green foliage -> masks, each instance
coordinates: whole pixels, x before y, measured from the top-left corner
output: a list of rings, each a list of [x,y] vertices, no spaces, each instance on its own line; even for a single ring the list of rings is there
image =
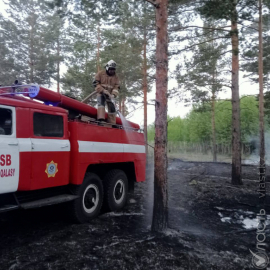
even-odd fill
[[[243,57],[244,63],[241,65],[246,73],[245,77],[249,78],[252,82],[258,83],[258,54],[259,50],[258,45],[258,40],[257,23],[253,25],[254,29],[250,28],[246,29],[243,33],[248,41],[244,45],[245,51],[244,49]],[[263,36],[264,34],[263,43],[263,68],[264,84],[266,87],[270,85],[270,45],[269,47],[270,41],[270,35],[269,37],[270,29],[270,8],[264,10],[264,13],[269,12],[263,16]]]
[[[172,118],[171,121],[168,122],[168,141],[185,141],[189,139],[186,124],[186,119],[182,119],[179,117],[174,117],[176,118]]]
[[[205,23],[204,26],[206,29],[201,30],[200,37],[195,40],[199,45],[194,48],[192,59],[184,58],[184,62],[180,65],[177,66],[176,73],[176,77],[180,90],[181,88],[180,94],[183,95],[186,91],[190,94],[192,102],[199,103],[201,104],[216,99],[218,93],[224,90],[226,84],[229,85],[226,81],[225,72],[228,60],[225,56],[221,57],[228,49],[228,45],[226,41],[222,42],[213,40],[218,36],[220,36],[220,31],[215,31],[214,29],[220,27],[215,25]]]
[[[232,118],[232,106],[230,101],[220,101],[216,103],[216,109],[215,107],[216,115],[215,119],[216,127],[216,134],[217,142],[220,143],[230,143],[231,139],[231,135],[232,123],[231,124]]]
[[[85,97],[90,93],[94,91],[93,82],[95,74],[97,71],[96,52],[97,48],[97,31],[95,23],[89,15],[82,11],[78,14],[73,16],[73,18],[70,22],[67,32],[69,37],[69,43],[66,47],[66,54],[67,52],[66,62],[68,66],[68,70],[63,76],[62,80],[64,92],[73,93],[76,97],[81,98]]]
[[[206,18],[211,18],[217,21],[222,20],[229,20],[237,22],[239,19],[242,20],[252,20],[254,15],[254,12],[257,6],[257,1],[255,0],[241,0],[237,1],[233,0],[207,0],[201,2],[202,4],[198,9],[199,13]],[[236,13],[235,7],[238,5],[239,9]]]
[[[44,85],[51,86],[54,80],[58,79],[57,70],[57,63],[63,62],[63,56],[59,54],[60,49],[59,46],[63,48],[63,26],[64,22],[57,13],[48,8],[46,1],[33,1],[35,0],[26,1],[12,0],[7,3],[7,11],[8,16],[4,17],[0,16],[0,30],[1,40],[0,44],[1,56],[5,58],[1,60],[1,67],[6,67],[5,72],[1,72],[0,79],[2,84],[10,84],[16,79],[25,83],[33,82]],[[57,49],[57,44],[59,45]]]
[[[190,142],[192,143],[211,142],[212,138],[211,123],[211,115],[209,106],[208,104],[204,110],[198,110],[198,106],[193,108],[189,114],[183,119],[179,117],[171,118],[168,122],[168,141],[177,142]],[[240,104],[241,112],[241,142],[249,142],[254,137],[258,135],[259,125],[259,121],[258,102],[255,96],[243,96]],[[230,101],[217,101],[215,109],[216,113],[215,117],[216,121],[216,135],[217,143],[230,144],[231,140],[232,105]],[[148,137],[149,141],[154,141],[154,125],[150,125],[148,128]]]
[[[4,36],[3,29],[0,29],[0,64],[0,85],[8,85],[14,82],[11,79],[17,78],[16,77],[18,70],[16,67],[14,59],[12,52],[8,47],[5,41]],[[0,22],[4,20],[0,13]]]
[[[230,20],[234,7],[234,1],[232,0],[209,0],[204,2],[204,5],[203,5],[198,9],[201,14],[206,17],[210,17],[214,19],[215,20],[225,19],[226,20]]]
[[[255,97],[245,96],[246,97],[242,97],[240,106],[241,112],[241,138],[243,142],[247,142],[250,138],[251,137],[259,133],[259,117],[258,102]]]
[[[18,0],[10,0],[8,3],[8,10],[7,8],[8,17],[2,20],[1,23],[3,37],[7,47],[12,52],[17,71],[15,76],[22,81],[33,82],[50,85],[52,75],[55,71],[54,60],[53,62],[51,51],[52,41],[51,37],[48,33],[49,20],[48,19],[48,9],[44,1],[27,1],[23,2]]]
[[[211,118],[210,111],[205,111],[200,113],[195,110],[197,109],[194,109],[188,114],[187,119],[187,124],[189,136],[189,141],[192,142],[201,142],[210,141],[211,135]]]
[[[265,119],[268,125],[270,125],[270,93],[268,90],[264,95],[264,103],[265,115]],[[257,99],[258,101],[258,96]]]

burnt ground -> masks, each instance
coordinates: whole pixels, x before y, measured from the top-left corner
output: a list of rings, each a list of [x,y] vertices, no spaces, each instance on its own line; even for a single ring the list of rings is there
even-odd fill
[[[168,176],[169,210],[169,228],[164,233],[160,234],[150,232],[152,202],[153,168],[149,165],[147,171],[147,182],[137,184],[134,194],[130,195],[128,205],[120,212],[102,214],[89,224],[71,224],[63,212],[64,205],[25,211],[16,211],[0,214],[0,269],[36,269],[147,269],[185,269],[189,270],[204,269],[236,269],[256,269],[251,265],[252,259],[249,249],[256,251],[256,227],[253,223],[259,210],[258,182],[257,168],[253,166],[243,166],[244,186],[236,187],[230,184],[230,165],[219,163],[184,162],[180,160],[174,159],[169,161]],[[270,204],[268,196],[265,208],[266,212],[270,214]],[[269,227],[265,233],[269,235]]]

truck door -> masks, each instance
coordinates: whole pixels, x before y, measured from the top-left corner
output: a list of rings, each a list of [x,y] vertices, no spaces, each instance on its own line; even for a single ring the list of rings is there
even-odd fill
[[[19,180],[19,150],[18,141],[16,137],[16,114],[15,107],[0,105],[0,193],[7,193],[17,191]]]
[[[61,113],[57,113],[32,110],[31,116],[32,114],[33,124],[32,129],[33,135],[31,139],[32,157],[32,178],[31,189],[38,189],[57,186],[66,185],[69,183],[69,173],[70,151],[70,143],[68,139],[67,122],[67,115]]]

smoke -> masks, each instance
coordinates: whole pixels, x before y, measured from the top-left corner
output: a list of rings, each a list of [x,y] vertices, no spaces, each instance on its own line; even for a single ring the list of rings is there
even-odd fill
[[[250,155],[243,158],[242,164],[254,165],[258,165],[260,160],[260,140],[258,136],[254,137],[252,137],[249,139],[250,143]],[[265,132],[265,163],[266,165],[270,165],[270,131],[266,131],[268,132]]]
[[[145,218],[145,223],[146,227],[150,229],[151,228],[153,212],[154,190],[154,160],[153,156],[148,156],[146,171],[146,184],[147,190],[144,195]]]

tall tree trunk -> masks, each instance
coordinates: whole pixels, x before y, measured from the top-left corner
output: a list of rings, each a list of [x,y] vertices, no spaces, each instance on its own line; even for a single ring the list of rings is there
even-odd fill
[[[265,184],[265,169],[266,171],[265,164],[265,147],[264,126],[264,105],[263,84],[263,48],[262,27],[262,0],[259,0],[259,60],[258,58],[259,66],[259,111],[260,133],[260,164],[259,168],[260,186],[260,192],[262,192],[261,196],[260,197],[261,202],[265,202],[265,191],[266,193]]]
[[[144,27],[144,36],[143,53],[143,84],[144,102],[144,131],[146,150],[146,156],[148,156],[148,149],[147,142],[148,144],[147,133],[147,91],[148,87],[147,82],[147,65],[146,50],[147,42],[146,31],[146,27]]]
[[[57,39],[57,92],[60,93],[60,43],[59,38],[60,32]]]
[[[231,32],[232,54],[232,179],[231,183],[235,185],[242,185],[241,166],[241,145],[240,122],[240,110],[239,87],[239,43],[238,34],[237,19],[236,0],[234,0],[234,9],[231,21]]]
[[[30,28],[30,39],[29,54],[29,58],[30,74],[30,83],[33,83],[34,81],[34,61],[33,56],[34,42],[33,38],[34,40],[34,13],[31,13]]]
[[[97,70],[99,73],[100,69],[100,26],[98,26],[98,35],[97,50]]]
[[[125,117],[125,97],[123,97],[122,100],[122,107],[121,105],[122,109],[122,112],[121,112],[124,117]]]
[[[213,162],[215,162],[217,161],[217,157],[216,140],[216,135],[215,118],[215,91],[213,90],[212,89],[211,106],[211,111],[212,127],[212,141],[213,157]]]
[[[213,81],[212,89],[211,106],[211,113],[212,131],[212,140],[213,162],[216,162],[217,160],[217,156],[216,139],[216,135],[215,116],[215,110],[216,92],[216,84],[215,86],[217,76],[216,71],[216,66],[217,62],[215,62],[215,64],[213,68],[213,73],[212,77]],[[214,50],[214,32],[212,32],[212,46]]]
[[[168,76],[168,4],[168,0],[155,1],[156,5],[156,93],[155,116],[155,137],[154,160],[155,161],[154,168],[154,202],[152,226],[152,231],[161,231],[167,228],[168,220],[168,207],[167,174],[167,98]]]

